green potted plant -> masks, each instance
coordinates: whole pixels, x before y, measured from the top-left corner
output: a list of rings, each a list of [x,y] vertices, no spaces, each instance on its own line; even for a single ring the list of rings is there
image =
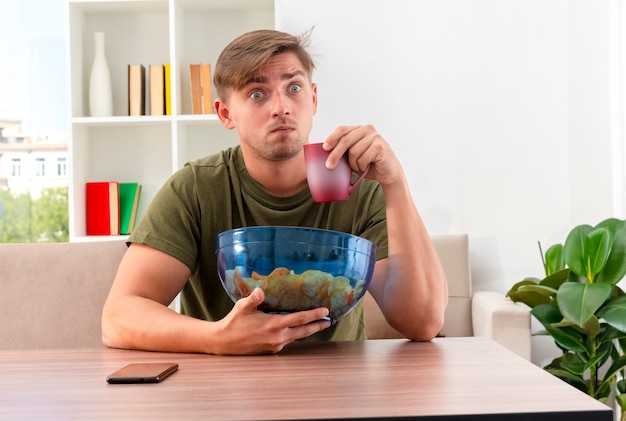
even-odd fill
[[[549,372],[600,401],[606,403],[612,395],[620,411],[622,420],[626,420],[626,382],[625,378],[626,354],[626,297],[623,291],[617,284],[626,274],[626,221],[610,217],[594,227],[587,225],[578,225],[570,231],[564,244],[554,244],[542,253],[545,275],[543,279],[528,277],[516,284],[506,293],[513,301],[523,303],[531,307],[531,313],[545,329],[543,333],[551,336],[562,353],[544,368]]]

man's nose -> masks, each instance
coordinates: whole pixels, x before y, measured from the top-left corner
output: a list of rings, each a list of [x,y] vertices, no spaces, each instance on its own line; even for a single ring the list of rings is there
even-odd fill
[[[285,95],[280,92],[275,92],[272,96],[272,102],[271,100],[272,108],[272,117],[281,117],[290,114],[290,108],[288,99]]]

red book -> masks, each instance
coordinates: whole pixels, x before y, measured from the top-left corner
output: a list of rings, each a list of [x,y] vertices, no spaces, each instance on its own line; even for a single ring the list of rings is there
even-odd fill
[[[87,235],[120,235],[120,229],[119,187],[117,182],[86,182],[86,225]]]

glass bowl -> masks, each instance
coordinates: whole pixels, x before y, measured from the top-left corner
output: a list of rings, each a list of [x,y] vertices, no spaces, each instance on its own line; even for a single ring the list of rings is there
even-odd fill
[[[234,302],[249,295],[257,286],[265,292],[265,300],[258,309],[274,313],[288,313],[322,307],[329,308],[329,319],[334,323],[349,312],[361,299],[369,287],[373,272],[376,255],[376,245],[368,240],[354,235],[322,229],[282,226],[258,226],[229,230],[218,235],[216,252],[218,273],[224,289]]]

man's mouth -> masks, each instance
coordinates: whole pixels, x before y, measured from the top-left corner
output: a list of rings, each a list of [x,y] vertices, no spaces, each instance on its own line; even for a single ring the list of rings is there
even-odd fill
[[[271,130],[272,133],[281,133],[285,134],[290,132],[294,130],[294,128],[290,126],[285,125],[281,125]]]

